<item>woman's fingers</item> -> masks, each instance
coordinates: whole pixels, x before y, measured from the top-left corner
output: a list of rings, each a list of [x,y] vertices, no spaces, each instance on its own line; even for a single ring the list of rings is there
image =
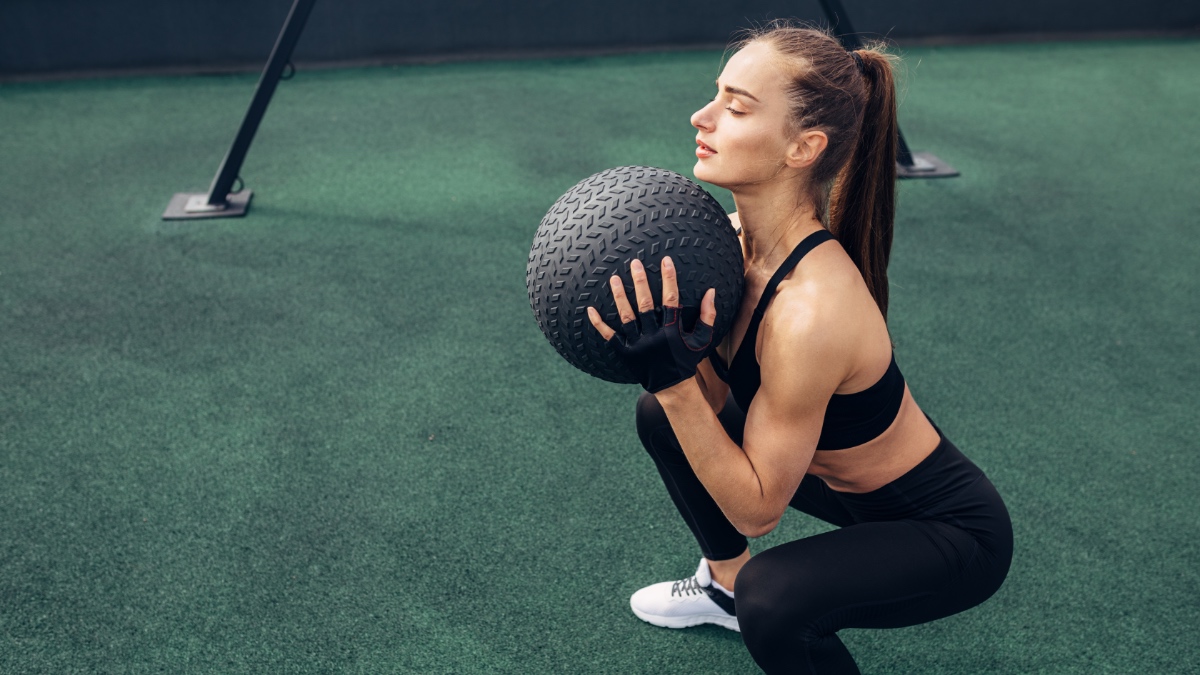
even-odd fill
[[[704,323],[714,327],[716,318],[715,293],[715,288],[710,288],[705,294],[702,299],[700,316],[700,320]]]
[[[586,310],[591,323],[601,335],[606,342],[614,335],[615,331],[608,327],[601,318],[597,310],[593,307],[589,306]]]
[[[640,261],[635,259],[630,263],[631,273],[633,277],[638,307],[637,312],[651,312],[654,308],[653,300],[644,267]],[[670,257],[664,257],[661,264],[663,285],[663,306],[679,307],[679,295],[676,272]],[[622,325],[636,321],[637,316],[629,301],[620,277],[615,275],[610,278],[610,287]],[[701,301],[700,321],[714,327],[716,318],[715,289],[710,287],[706,292]],[[603,321],[598,311],[589,305],[587,312],[590,322],[607,342],[616,332]]]
[[[665,256],[662,260],[661,264],[662,276],[662,290],[663,306],[675,307],[679,307],[679,296],[676,273],[673,262],[669,256]]]
[[[636,316],[628,300],[620,277],[613,275],[610,279],[610,288],[613,295],[617,310],[622,323],[629,323],[635,320]]]
[[[635,291],[635,296],[637,301],[638,311],[643,313],[652,311],[654,308],[654,302],[645,270],[641,260],[635,259],[630,262],[630,269]]]

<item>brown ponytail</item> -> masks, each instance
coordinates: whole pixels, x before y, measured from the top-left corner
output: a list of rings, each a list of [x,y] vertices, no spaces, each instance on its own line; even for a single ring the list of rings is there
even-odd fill
[[[809,192],[802,197],[814,207],[818,219],[839,241],[861,273],[885,320],[888,308],[887,270],[893,235],[897,141],[896,100],[891,56],[873,46],[850,53],[826,30],[779,20],[746,32],[734,46],[739,49],[759,40],[769,45],[782,57],[793,75],[788,89],[793,130],[821,130],[829,137],[827,147],[810,169]]]
[[[871,50],[861,50],[856,52],[862,64],[862,75],[867,85],[867,93],[861,125],[851,156],[838,175],[830,197],[828,226],[860,271],[885,320],[887,316],[889,294],[887,272],[893,236],[895,200],[897,137],[896,100],[891,64],[885,55]]]

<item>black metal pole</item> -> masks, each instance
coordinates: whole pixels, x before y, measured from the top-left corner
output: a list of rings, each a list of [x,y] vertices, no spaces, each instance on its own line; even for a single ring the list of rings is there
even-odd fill
[[[249,148],[278,84],[283,71],[290,59],[316,0],[295,0],[266,65],[242,124],[232,145],[221,164],[209,190],[207,203],[211,205],[223,204],[230,189],[234,184]]]
[[[937,158],[927,153],[921,153],[920,160],[916,159],[910,149],[899,126],[897,124],[897,168],[899,177],[938,177],[958,175],[956,171]],[[840,0],[818,0],[838,39],[847,50],[856,50],[862,48],[862,40],[852,26],[849,17]]]
[[[831,26],[841,42],[848,50],[861,49],[862,43],[851,23],[847,13],[839,0],[818,0]]]
[[[818,0],[840,41],[847,50],[851,51],[860,49],[863,43],[858,34],[854,29],[844,8],[839,0]],[[913,164],[913,158],[901,131],[897,127],[898,139],[897,164],[910,168]]]
[[[250,105],[231,147],[220,165],[207,193],[200,199],[200,195],[185,193],[177,194],[164,214],[164,219],[219,217],[244,215],[249,203],[249,191],[245,190],[234,195],[230,194],[254,137],[302,32],[316,0],[294,0],[291,8],[260,78]]]

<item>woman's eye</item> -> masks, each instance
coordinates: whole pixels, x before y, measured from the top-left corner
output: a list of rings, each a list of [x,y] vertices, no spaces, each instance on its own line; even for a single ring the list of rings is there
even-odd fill
[[[746,114],[746,112],[737,110],[730,106],[726,106],[725,109],[735,116],[741,116]],[[717,100],[718,96],[715,96],[708,101],[709,105]]]

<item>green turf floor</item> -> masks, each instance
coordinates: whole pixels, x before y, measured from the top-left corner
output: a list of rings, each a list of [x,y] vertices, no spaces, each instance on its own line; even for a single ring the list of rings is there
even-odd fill
[[[676,632],[647,626],[628,612],[627,597],[642,584],[690,575],[699,556],[632,429],[636,388],[593,381],[559,358],[537,330],[523,286],[527,251],[540,218],[558,195],[588,174],[621,164],[650,164],[690,173],[693,143],[687,116],[709,98],[721,55],[702,53],[303,72],[280,88],[241,173],[256,195],[248,218],[171,225],[158,219],[173,192],[205,189],[249,102],[254,76],[147,78],[0,85],[0,672],[435,673],[749,673],[755,668],[736,634],[713,627]],[[988,604],[934,624],[889,631],[845,630],[843,637],[867,673],[1183,673],[1200,669],[1200,414],[1200,206],[1200,41],[1156,41],[908,49],[901,123],[913,147],[934,152],[963,172],[959,179],[902,183],[892,267],[891,325],[899,360],[917,400],[998,485],[1015,519],[1016,555],[1008,582]],[[826,529],[794,512],[757,549]]]

